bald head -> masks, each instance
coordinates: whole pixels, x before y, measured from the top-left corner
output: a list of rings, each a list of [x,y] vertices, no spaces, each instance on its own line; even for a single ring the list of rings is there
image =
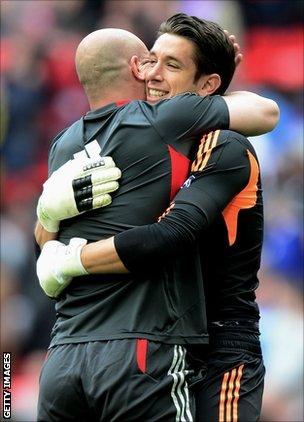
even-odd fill
[[[89,99],[96,101],[101,96],[107,96],[108,91],[118,89],[123,93],[127,84],[132,84],[134,78],[130,68],[130,60],[134,55],[140,58],[147,54],[147,49],[144,43],[135,35],[125,30],[113,28],[107,28],[92,32],[81,41],[76,52],[76,68],[79,79],[84,88]]]

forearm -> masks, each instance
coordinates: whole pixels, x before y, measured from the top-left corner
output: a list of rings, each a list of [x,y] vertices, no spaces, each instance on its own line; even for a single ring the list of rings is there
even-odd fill
[[[138,227],[128,230],[108,239],[95,242],[84,246],[81,253],[81,260],[82,264],[88,273],[94,274],[99,273],[127,273],[131,270],[136,272],[148,267],[146,265],[162,265],[169,259],[173,258],[195,242],[202,228],[208,224],[206,217],[194,206],[187,204],[183,204],[182,208],[178,210],[178,204],[173,215],[167,216],[165,220],[152,224]]]
[[[51,240],[55,240],[57,237],[57,233],[53,233],[49,232],[46,230],[44,228],[40,223],[41,222],[37,221],[36,226],[34,232],[35,239],[37,243],[40,247],[42,250],[42,248],[47,241]]]
[[[92,274],[101,273],[128,273],[128,271],[120,259],[116,251],[114,243],[114,237],[111,238],[95,242],[84,246],[81,253],[81,260],[84,267],[88,272]]]
[[[246,136],[257,136],[268,132],[274,129],[279,120],[279,108],[275,101],[258,95],[251,92],[243,91],[238,91],[229,93],[223,97],[227,104],[229,110],[230,120],[230,129],[241,133]]]
[[[165,264],[170,260],[175,259],[194,245],[201,233],[209,224],[208,218],[202,211],[192,204],[179,204],[175,203],[174,211],[170,213],[160,222],[134,228],[118,234],[114,239],[114,243],[117,253],[124,264],[131,272],[146,271],[150,268],[160,267]]]

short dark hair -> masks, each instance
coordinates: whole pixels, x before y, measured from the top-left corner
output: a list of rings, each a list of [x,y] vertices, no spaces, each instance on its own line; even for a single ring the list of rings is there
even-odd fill
[[[184,37],[193,42],[194,46],[194,55],[193,59],[196,65],[197,69],[194,82],[196,82],[201,75],[215,73],[219,74],[221,78],[221,85],[213,94],[224,94],[230,83],[235,70],[235,58],[234,47],[221,27],[217,24],[213,22],[201,19],[181,13],[178,13],[169,18],[161,24],[156,37],[158,37],[166,33],[172,34]]]

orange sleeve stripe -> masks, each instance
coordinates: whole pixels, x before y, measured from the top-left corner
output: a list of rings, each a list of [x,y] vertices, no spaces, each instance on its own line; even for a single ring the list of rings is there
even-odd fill
[[[200,165],[198,170],[201,171],[205,168],[208,162],[212,151],[215,146],[216,146],[218,137],[220,132],[218,129],[217,131],[213,132],[213,135],[208,144],[208,146],[206,143],[206,148],[204,152],[205,154],[205,156]]]
[[[193,164],[191,170],[192,171],[202,171],[206,166],[210,157],[211,153],[213,149],[216,145],[220,131],[221,130],[218,130],[210,132],[202,138],[201,144],[198,151],[196,159]]]
[[[191,168],[191,171],[196,171],[197,166],[198,168],[198,163],[201,161],[204,147],[209,135],[210,134],[205,134],[202,138],[200,142],[200,143],[195,160],[194,161]]]
[[[172,210],[175,205],[175,204],[176,203],[172,202],[162,215],[160,217],[159,216],[157,221],[159,222]]]
[[[233,199],[227,206],[222,213],[225,221],[228,233],[229,243],[230,246],[235,242],[237,234],[237,228],[238,214],[241,209],[245,209],[252,208],[256,204],[257,198],[258,185],[259,169],[258,164],[255,158],[248,149],[247,151],[250,163],[250,175],[248,183],[244,189],[237,195]]]

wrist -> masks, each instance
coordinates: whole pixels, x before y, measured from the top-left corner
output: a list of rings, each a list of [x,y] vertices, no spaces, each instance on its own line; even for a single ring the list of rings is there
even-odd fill
[[[89,257],[88,253],[88,249],[90,248],[88,244],[87,244],[83,246],[80,253],[80,259],[83,266],[85,270],[89,273],[90,267],[89,261],[88,258]]]
[[[80,259],[84,269],[86,270],[88,274],[104,273],[104,260],[105,252],[102,247],[104,241],[95,242],[88,244],[84,245],[81,250]]]
[[[54,220],[50,218],[44,208],[40,197],[38,202],[37,209],[37,216],[40,223],[46,231],[50,232],[51,233],[57,233],[59,229],[60,220]]]
[[[122,274],[128,273],[128,271],[120,259],[116,251],[114,241],[114,237],[110,237],[110,238],[91,243],[82,247],[81,254],[81,262],[87,273],[91,274],[124,273]]]

